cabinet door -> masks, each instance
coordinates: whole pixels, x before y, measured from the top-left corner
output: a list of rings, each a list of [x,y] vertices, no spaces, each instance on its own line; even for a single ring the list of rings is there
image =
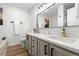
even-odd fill
[[[58,47],[54,47],[53,55],[56,56],[77,56],[71,52],[68,51]]]
[[[53,50],[53,56],[65,56],[65,55],[57,51]]]
[[[28,36],[28,50],[31,56],[32,51],[32,47],[31,49],[32,45],[32,43],[31,45],[32,41],[31,36]]]
[[[65,55],[61,52],[63,51],[60,51],[57,47],[52,44],[49,44],[49,55],[52,56],[63,56]]]
[[[44,56],[48,55],[48,43],[43,41],[40,41],[39,39],[38,44],[38,55],[40,56]]]
[[[60,53],[60,52],[55,50],[53,45],[50,45],[49,51],[49,55],[52,56],[64,56],[64,54]]]
[[[49,44],[49,56],[53,56],[54,46],[55,45]]]
[[[75,54],[73,54],[73,53],[63,49],[52,44],[49,44],[49,55],[52,56],[75,56]]]

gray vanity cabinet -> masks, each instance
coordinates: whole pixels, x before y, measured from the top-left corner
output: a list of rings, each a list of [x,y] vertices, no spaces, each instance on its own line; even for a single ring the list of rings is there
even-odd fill
[[[26,42],[27,40],[26,44],[28,45],[26,45],[28,49],[30,55],[35,56],[76,56],[78,54],[75,53],[60,47],[56,45],[54,45],[51,43],[47,42],[35,37],[28,35],[27,34],[27,38]]]
[[[28,49],[30,56],[32,53],[32,37],[28,35]]]
[[[48,56],[48,43],[44,41],[40,40],[38,40],[38,56]]]

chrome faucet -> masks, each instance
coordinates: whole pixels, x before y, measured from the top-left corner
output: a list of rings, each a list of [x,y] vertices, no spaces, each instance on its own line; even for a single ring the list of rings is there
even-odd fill
[[[64,27],[61,29],[61,35],[62,37],[66,37],[66,31]]]
[[[39,29],[35,28],[33,30],[34,33],[39,33]]]

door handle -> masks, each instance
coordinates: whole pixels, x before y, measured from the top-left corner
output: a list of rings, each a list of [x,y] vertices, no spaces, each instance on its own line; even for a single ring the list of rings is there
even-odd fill
[[[55,49],[51,48],[51,56],[53,56],[53,50]]]
[[[44,51],[45,55],[47,55],[47,49],[46,51],[47,45],[44,46],[44,49],[45,53]]]

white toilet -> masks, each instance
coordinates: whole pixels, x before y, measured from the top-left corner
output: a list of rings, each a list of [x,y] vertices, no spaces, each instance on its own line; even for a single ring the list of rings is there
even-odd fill
[[[21,46],[22,48],[26,48],[26,38],[21,38]]]

